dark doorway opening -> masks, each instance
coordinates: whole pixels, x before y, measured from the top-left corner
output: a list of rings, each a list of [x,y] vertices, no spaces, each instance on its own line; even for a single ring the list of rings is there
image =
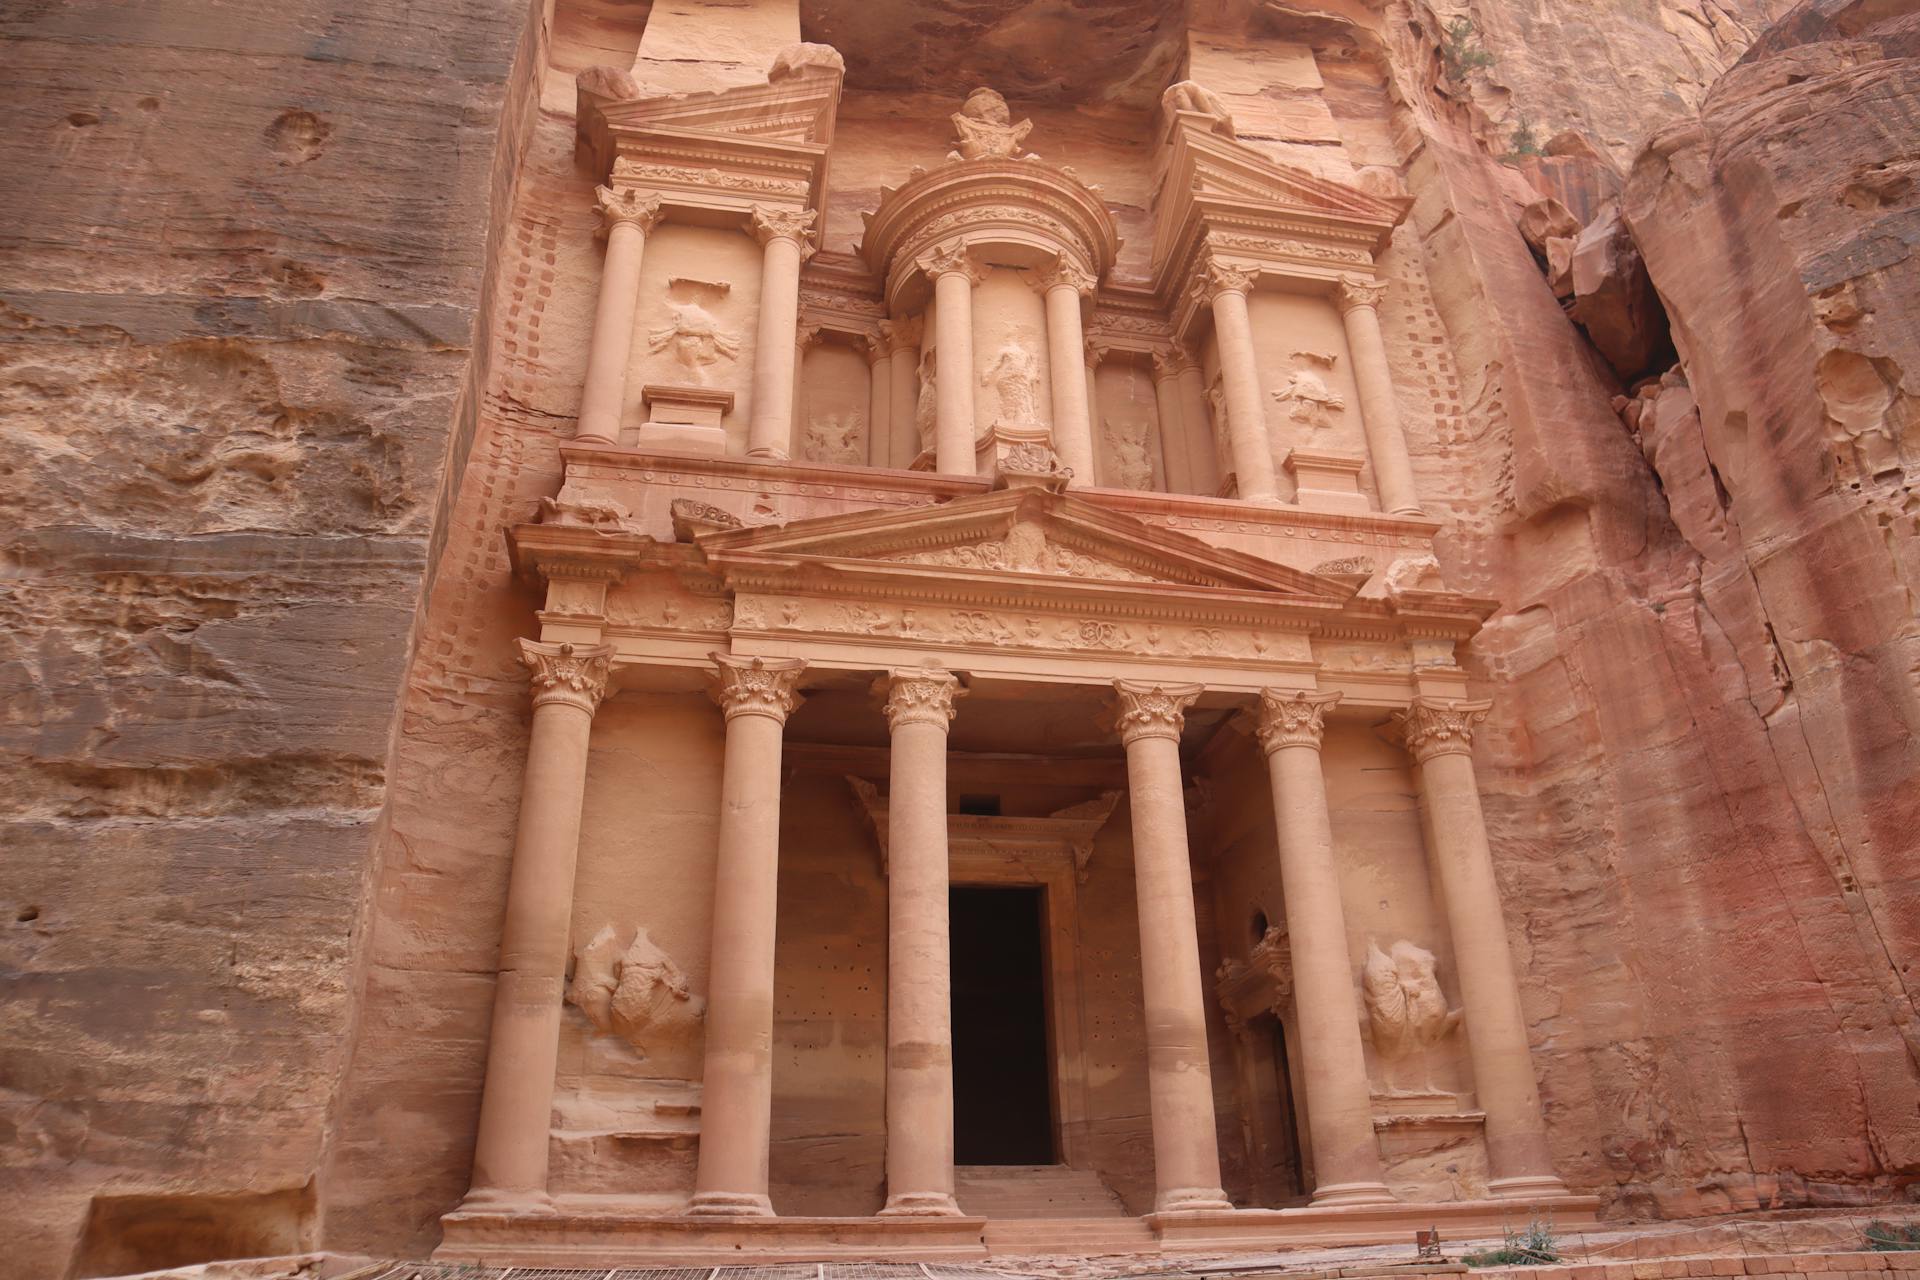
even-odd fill
[[[955,1160],[959,1165],[1045,1165],[1055,1160],[1047,1018],[1042,891],[1040,887],[953,887],[950,898],[951,956],[955,1110]]]

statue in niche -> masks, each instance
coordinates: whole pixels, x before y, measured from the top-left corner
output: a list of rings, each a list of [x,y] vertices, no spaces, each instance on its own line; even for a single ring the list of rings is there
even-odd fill
[[[990,88],[981,87],[972,92],[959,112],[950,117],[955,130],[955,151],[949,153],[949,160],[971,160],[987,158],[1018,158],[1023,157],[1022,144],[1033,126],[1031,120],[1024,120],[1016,125],[1012,124],[1009,109],[1003,96]]]
[[[1461,1011],[1448,1009],[1446,999],[1438,983],[1436,959],[1432,953],[1405,939],[1394,943],[1389,954],[1370,943],[1363,975],[1363,993],[1375,1052],[1384,1064],[1420,1054],[1425,1077],[1422,1092],[1432,1092],[1430,1058],[1425,1052],[1459,1026]]]
[[[685,1038],[704,1015],[705,1001],[692,994],[686,977],[669,955],[652,943],[645,928],[636,929],[632,943],[621,949],[613,924],[604,925],[578,952],[566,1000],[580,1008],[598,1033],[618,1036],[644,1055],[648,1042]]]
[[[1137,420],[1118,422],[1107,420],[1103,427],[1111,469],[1112,486],[1137,490],[1151,490],[1153,486],[1152,460],[1148,444],[1146,423]]]
[[[934,349],[922,350],[918,366],[918,393],[915,411],[915,423],[922,454],[935,450],[938,411],[937,366]]]
[[[1295,357],[1307,363],[1294,368],[1287,384],[1279,390],[1272,393],[1275,399],[1291,405],[1290,418],[1315,430],[1333,425],[1331,415],[1345,409],[1345,399],[1332,391],[1316,368],[1330,370],[1338,357],[1326,353],[1296,350]]]
[[[666,351],[684,368],[695,385],[706,385],[708,368],[722,360],[736,360],[740,349],[740,343],[721,329],[716,318],[697,303],[670,303],[670,323],[652,330],[649,336],[649,349],[656,354]]]
[[[998,419],[1008,424],[1034,424],[1040,421],[1038,404],[1039,380],[1037,364],[1031,353],[1016,344],[1009,344],[1000,351],[993,364],[981,378],[982,386],[992,386],[998,398]]]
[[[805,435],[807,458],[817,461],[847,464],[858,464],[866,461],[861,441],[864,427],[863,416],[856,411],[828,416],[808,423]]]

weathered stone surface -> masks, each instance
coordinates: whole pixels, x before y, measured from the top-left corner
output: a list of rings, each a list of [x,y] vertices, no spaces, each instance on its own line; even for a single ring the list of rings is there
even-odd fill
[[[1666,317],[1644,265],[1615,203],[1608,206],[1573,239],[1567,273],[1574,297],[1568,314],[1579,323],[1621,380],[1629,381],[1648,371],[1669,348]],[[1550,254],[1549,277],[1557,295],[1561,292]]]

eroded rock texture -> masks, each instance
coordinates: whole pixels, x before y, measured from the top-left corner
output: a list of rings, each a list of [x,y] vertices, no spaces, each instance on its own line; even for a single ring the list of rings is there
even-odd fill
[[[518,0],[457,0],[379,9],[338,1],[290,10],[189,2],[163,6],[15,5],[4,18],[7,187],[0,236],[0,504],[7,512],[0,597],[0,768],[7,778],[0,836],[0,1197],[9,1227],[0,1275],[112,1274],[193,1259],[289,1251],[316,1237],[315,1177],[351,1026],[351,957],[384,793],[388,745],[451,446],[460,447],[496,160],[513,154],[510,81],[527,7]]]

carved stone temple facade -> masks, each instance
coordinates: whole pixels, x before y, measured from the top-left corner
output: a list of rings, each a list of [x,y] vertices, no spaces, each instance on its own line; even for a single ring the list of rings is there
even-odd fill
[[[1556,1175],[1476,779],[1473,740],[1491,705],[1456,660],[1495,605],[1442,581],[1400,406],[1430,393],[1383,337],[1388,247],[1411,202],[1388,181],[1310,171],[1242,138],[1199,49],[1124,150],[1050,134],[983,86],[931,121],[947,149],[900,145],[847,88],[841,54],[786,30],[735,32],[752,48],[691,87],[647,55],[697,40],[700,20],[656,4],[635,66],[580,71],[573,117],[582,195],[560,217],[597,217],[600,245],[577,278],[585,360],[571,430],[521,440],[524,465],[552,473],[548,496],[504,533],[515,581],[536,607],[515,636],[531,705],[468,1190],[442,1222],[441,1258],[475,1260],[982,1255],[1006,1219],[1110,1217],[1184,1246],[1403,1238],[1414,1225],[1488,1226],[1537,1207],[1576,1223],[1597,1207]],[[1071,1249],[1084,1222],[998,1240]],[[850,209],[843,174],[874,188]]]

